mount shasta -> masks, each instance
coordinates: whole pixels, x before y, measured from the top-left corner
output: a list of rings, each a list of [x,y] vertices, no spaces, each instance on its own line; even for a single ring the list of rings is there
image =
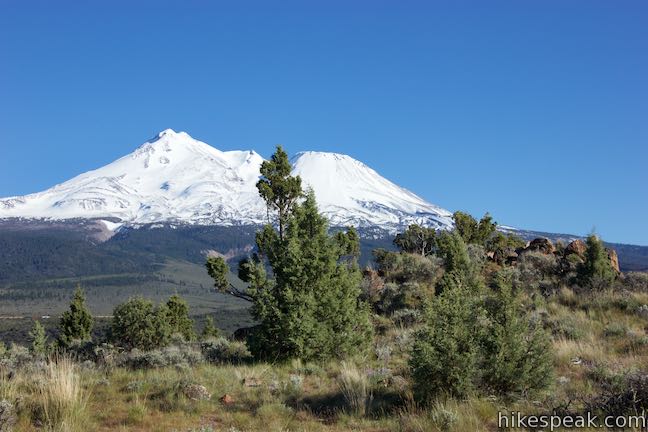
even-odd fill
[[[256,189],[263,157],[253,151],[220,151],[184,133],[167,129],[129,154],[103,167],[80,175],[44,191],[24,196],[0,199],[0,218],[22,218],[60,220],[80,218],[91,219],[106,219],[106,225],[112,229],[124,225],[134,226],[155,223],[170,223],[225,226],[259,224],[267,220],[266,208]],[[451,213],[392,183],[364,164],[346,155],[320,152],[301,152],[291,159],[293,175],[299,175],[305,187],[312,187],[321,209],[334,226],[355,226],[359,228],[378,228],[392,233],[412,223],[441,228],[452,227]]]

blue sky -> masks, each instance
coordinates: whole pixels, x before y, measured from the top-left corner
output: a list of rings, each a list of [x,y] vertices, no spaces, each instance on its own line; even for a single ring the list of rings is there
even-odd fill
[[[279,142],[292,153],[303,150],[344,152],[366,163],[391,180],[448,209],[467,211],[479,217],[488,210],[501,223],[529,229],[581,234],[596,230],[606,240],[648,245],[648,3],[644,1],[407,1],[209,2],[205,1],[105,2],[0,0],[0,197],[38,191],[122,156],[164,128],[180,129],[223,150],[252,148],[267,157]]]

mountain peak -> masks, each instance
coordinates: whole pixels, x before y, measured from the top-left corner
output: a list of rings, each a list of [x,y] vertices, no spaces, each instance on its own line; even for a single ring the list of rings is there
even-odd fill
[[[105,166],[83,174],[45,191],[22,197],[0,199],[0,218],[13,217],[64,219],[79,218],[119,219],[121,223],[134,225],[166,222],[209,225],[263,224],[267,219],[266,207],[256,187],[263,158],[255,151],[221,151],[182,132],[166,129],[131,153]],[[292,159],[292,174],[301,176],[304,186],[314,189],[320,210],[327,216],[333,226],[353,226],[367,228],[379,228],[395,232],[411,223],[417,223],[438,228],[446,228],[452,225],[451,214],[391,182],[363,163],[343,154],[326,152],[307,151],[296,154]]]

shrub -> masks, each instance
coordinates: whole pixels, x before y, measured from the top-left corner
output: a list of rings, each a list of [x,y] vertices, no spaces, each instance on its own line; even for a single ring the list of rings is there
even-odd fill
[[[215,363],[219,364],[230,363],[236,364],[245,362],[251,360],[251,354],[245,343],[237,341],[230,341],[222,337],[207,340],[201,344],[201,350],[206,360],[211,363]]]
[[[410,327],[417,323],[421,321],[422,315],[420,310],[414,309],[405,308],[396,311],[392,316],[392,320],[398,325],[405,327]]]
[[[154,309],[152,302],[139,297],[135,297],[117,306],[113,312],[112,335],[115,342],[128,349],[136,348],[144,350],[149,350],[166,346],[169,342],[171,334],[171,329],[169,324],[165,319],[167,312],[166,307]]]
[[[628,332],[628,328],[624,324],[618,323],[610,323],[605,327],[604,332],[605,337],[618,337],[625,336]]]
[[[219,337],[220,333],[219,329],[215,327],[213,318],[211,316],[207,316],[205,322],[205,324],[201,333],[202,338],[205,339]]]
[[[172,366],[180,367],[196,365],[203,360],[201,353],[188,346],[171,346],[164,348],[143,352],[137,349],[134,349],[128,353],[123,355],[119,364],[134,369],[151,369]]]
[[[642,272],[630,272],[624,274],[621,279],[622,287],[628,290],[633,291],[644,292],[648,292],[648,273]]]

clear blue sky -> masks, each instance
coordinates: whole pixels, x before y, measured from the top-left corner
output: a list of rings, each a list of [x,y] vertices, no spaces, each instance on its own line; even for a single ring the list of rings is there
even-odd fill
[[[346,153],[370,165],[384,176],[448,210],[465,210],[479,217],[488,210],[502,224],[547,231],[586,234],[594,227],[606,240],[648,245],[648,1],[398,1],[218,2],[196,1],[60,1],[0,0],[0,197],[35,192],[122,156],[164,128],[180,129],[223,150],[252,148],[267,157],[279,142],[292,153],[305,149]]]

